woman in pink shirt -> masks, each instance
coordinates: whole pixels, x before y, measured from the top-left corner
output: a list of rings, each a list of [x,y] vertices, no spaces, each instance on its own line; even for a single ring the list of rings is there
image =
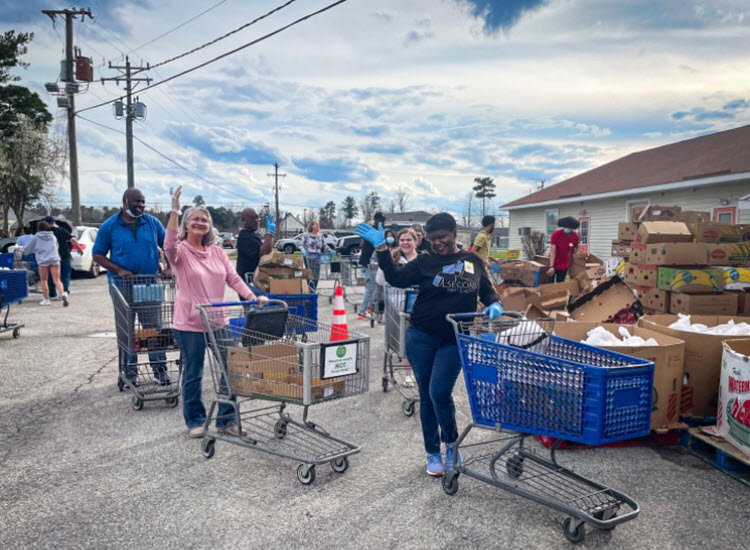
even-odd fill
[[[239,277],[222,248],[216,246],[217,238],[209,213],[205,208],[197,207],[185,211],[178,229],[181,187],[178,187],[172,198],[172,209],[166,230],[164,242],[164,251],[177,280],[173,326],[173,333],[182,355],[183,369],[182,390],[184,416],[190,438],[202,438],[205,432],[206,411],[201,398],[201,390],[205,351],[206,347],[202,321],[196,305],[223,302],[226,284],[235,290],[242,300],[255,300],[256,296]],[[229,404],[220,403],[216,424],[218,430],[234,436],[241,436],[236,421],[235,407]],[[264,296],[256,299],[262,304],[268,301]]]

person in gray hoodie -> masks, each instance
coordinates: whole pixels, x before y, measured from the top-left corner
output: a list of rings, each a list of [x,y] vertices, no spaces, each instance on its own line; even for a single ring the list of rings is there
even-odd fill
[[[35,254],[39,270],[40,280],[44,298],[39,304],[43,306],[51,306],[48,279],[50,274],[58,293],[62,296],[63,303],[66,308],[69,304],[68,299],[68,293],[64,291],[63,285],[60,278],[60,265],[61,259],[58,250],[58,244],[56,238],[50,229],[50,225],[44,221],[40,221],[37,225],[37,232],[27,246],[24,247],[24,254]]]

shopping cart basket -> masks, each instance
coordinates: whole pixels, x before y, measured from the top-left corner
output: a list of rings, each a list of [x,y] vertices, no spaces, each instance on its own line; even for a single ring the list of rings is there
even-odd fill
[[[302,317],[314,322],[318,320],[318,294],[314,293],[297,294],[268,293],[261,290],[250,281],[248,281],[248,285],[256,296],[264,296],[270,300],[279,300],[284,302],[287,306],[291,315]],[[305,329],[315,325],[309,324],[298,328]]]
[[[559,465],[555,453],[560,441],[566,440],[596,445],[642,436],[649,434],[654,364],[650,362],[553,336],[554,321],[546,319],[528,320],[517,314],[494,322],[481,314],[448,315],[455,329],[474,423],[469,425],[457,440],[456,450],[495,447],[470,456],[443,477],[443,488],[448,495],[458,491],[458,476],[462,473],[568,514],[563,525],[564,534],[571,542],[581,542],[585,536],[585,523],[600,529],[609,529],[638,516],[639,508],[636,502],[624,494],[593,481]],[[546,460],[524,444],[529,433],[559,438]],[[471,430],[479,428],[499,432],[497,439],[471,444],[463,444]]]
[[[410,314],[418,292],[416,288],[402,289],[385,285],[384,309],[385,343],[382,386],[384,392],[387,392],[389,384],[393,386],[403,398],[402,411],[408,418],[414,414],[416,405],[419,401],[418,389],[411,368],[406,360],[406,331],[410,318]]]
[[[5,269],[0,269],[0,312],[5,309],[2,325],[0,325],[0,333],[12,332],[12,338],[17,339],[20,335],[20,330],[26,325],[19,323],[9,323],[8,320],[11,305],[19,302],[28,297],[28,290],[27,273],[25,270]]]
[[[359,255],[354,256],[339,256],[340,262],[340,283],[342,287],[344,298],[346,302],[353,306],[355,313],[363,298],[365,290],[364,271],[368,267],[359,265]]]
[[[133,392],[131,403],[135,410],[141,410],[145,401],[164,400],[169,407],[176,407],[179,401],[182,366],[179,350],[173,337],[172,328],[175,292],[175,277],[158,274],[132,276],[125,278],[113,277],[110,286],[115,315],[115,325],[119,351],[119,370],[117,384],[121,392],[127,387]]]
[[[275,299],[265,308],[254,308],[252,302],[233,302],[198,306],[203,320],[209,353],[209,360],[216,398],[211,404],[205,425],[206,432],[202,444],[202,452],[207,459],[215,453],[215,441],[220,440],[273,455],[298,461],[297,476],[302,484],[311,484],[315,478],[315,466],[329,462],[334,472],[343,473],[349,466],[349,456],[360,451],[359,447],[332,436],[320,426],[308,420],[308,409],[312,405],[362,394],[368,391],[369,338],[349,332],[349,340],[331,342],[331,325],[288,314],[286,304]],[[212,418],[217,417],[219,404],[231,406],[242,434],[237,437],[212,429]],[[294,420],[287,410],[290,404],[302,406],[302,421]],[[280,402],[276,405],[255,405],[259,400]]]

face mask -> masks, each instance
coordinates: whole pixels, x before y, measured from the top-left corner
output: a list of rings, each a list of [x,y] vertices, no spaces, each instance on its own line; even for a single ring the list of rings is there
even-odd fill
[[[140,214],[135,214],[131,208],[131,207],[130,203],[127,203],[126,213],[130,216],[134,218],[138,218],[142,215],[142,211]]]
[[[389,244],[393,244],[395,241],[395,239],[394,238],[389,236],[389,237],[386,238],[386,242]]]
[[[570,228],[564,228],[563,230],[565,234],[570,234],[572,231],[572,229]]]

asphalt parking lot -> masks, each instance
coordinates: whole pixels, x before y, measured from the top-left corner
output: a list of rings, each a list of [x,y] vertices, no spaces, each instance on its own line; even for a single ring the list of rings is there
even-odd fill
[[[188,439],[180,408],[172,409],[161,403],[147,403],[142,411],[132,410],[127,392],[121,394],[115,385],[117,368],[112,307],[105,278],[73,280],[70,306],[38,307],[38,293],[11,309],[9,320],[26,323],[19,339],[0,333],[0,548],[15,548],[409,548],[569,548],[560,528],[564,515],[463,475],[457,495],[446,496],[439,481],[426,476],[418,419],[402,414],[399,394],[381,392],[383,329],[356,320],[349,309],[349,328],[371,336],[370,389],[366,394],[313,407],[310,418],[338,437],[361,446],[361,453],[352,457],[350,469],[342,475],[320,465],[315,483],[303,487],[296,478],[296,463],[220,442],[211,461],[202,456],[199,441]],[[589,529],[583,548],[746,548],[750,514],[750,489],[675,447],[662,448],[613,448],[559,451],[559,462],[633,497],[643,509],[637,519],[606,532]],[[455,390],[459,427],[471,421],[464,386],[460,381]],[[321,317],[330,318],[329,300],[320,299]],[[204,399],[212,394],[206,379]]]

